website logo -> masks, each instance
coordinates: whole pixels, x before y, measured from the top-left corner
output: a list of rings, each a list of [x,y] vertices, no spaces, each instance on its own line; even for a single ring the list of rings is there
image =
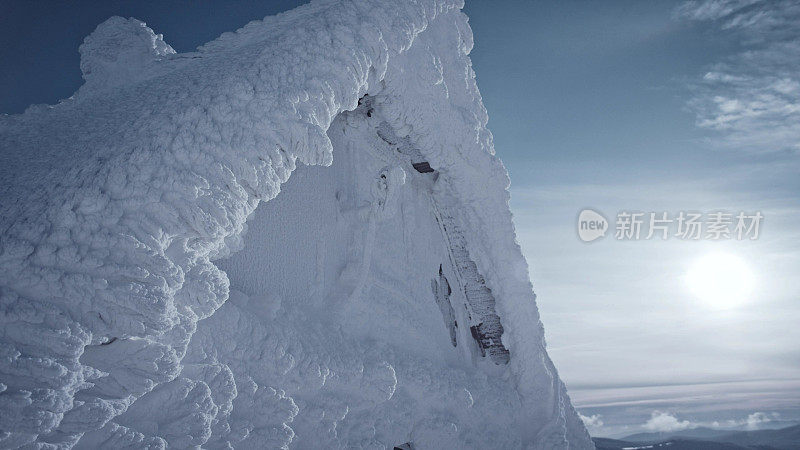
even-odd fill
[[[579,213],[578,220],[578,235],[581,240],[585,242],[590,242],[605,236],[605,235],[609,228],[607,219],[600,213],[590,209],[584,209]]]

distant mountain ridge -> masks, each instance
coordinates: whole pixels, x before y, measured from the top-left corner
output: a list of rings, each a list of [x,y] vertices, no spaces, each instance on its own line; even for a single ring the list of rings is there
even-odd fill
[[[670,432],[648,432],[638,433],[623,437],[620,440],[636,442],[647,442],[667,440],[669,439],[686,438],[711,439],[736,432],[736,430],[726,429],[716,429],[705,427],[696,428]]]
[[[717,430],[709,428],[698,428],[672,433],[640,433],[628,436],[622,439],[592,438],[598,450],[618,450],[651,449],[668,448],[672,450],[727,450],[748,449],[771,450],[800,450],[800,425],[794,425],[786,428],[768,430],[744,431]]]

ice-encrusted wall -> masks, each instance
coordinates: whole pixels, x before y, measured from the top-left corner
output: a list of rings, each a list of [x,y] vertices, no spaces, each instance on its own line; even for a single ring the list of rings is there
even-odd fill
[[[390,446],[411,442],[417,448],[497,447],[588,448],[592,446],[545,351],[542,328],[508,209],[507,174],[494,155],[486,118],[470,65],[471,34],[459,1],[322,1],[248,25],[189,54],[177,54],[140,21],[111,18],[81,46],[85,85],[69,100],[0,118],[0,211],[0,447],[85,448],[235,447],[240,448]],[[461,308],[469,302],[454,288],[449,297],[459,323],[456,347],[430,284],[442,274],[453,286],[458,275],[436,217],[437,203],[455,212],[469,258],[494,300],[508,362],[497,365],[479,356]],[[417,174],[376,131],[385,126],[415,147],[436,172]],[[357,106],[367,93],[374,103],[372,113]]]

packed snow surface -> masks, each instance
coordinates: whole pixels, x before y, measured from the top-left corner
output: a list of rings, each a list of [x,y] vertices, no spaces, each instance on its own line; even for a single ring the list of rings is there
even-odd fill
[[[67,101],[0,118],[0,442],[2,448],[490,448],[593,448],[548,356],[525,261],[516,242],[508,202],[508,175],[495,154],[469,56],[473,38],[460,1],[318,1],[226,34],[191,53],[179,54],[139,20],[114,17],[100,25],[80,48],[85,84]]]

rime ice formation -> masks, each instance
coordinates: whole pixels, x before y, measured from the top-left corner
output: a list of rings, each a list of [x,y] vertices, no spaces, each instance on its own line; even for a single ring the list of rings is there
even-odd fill
[[[317,2],[227,33],[190,54],[178,54],[140,21],[110,18],[80,46],[85,84],[73,97],[54,106],[34,106],[21,115],[0,117],[0,211],[0,447],[5,448],[501,448],[593,448],[548,356],[525,262],[517,245],[508,205],[507,174],[495,153],[468,55],[473,39],[459,0],[404,2],[343,0]]]

